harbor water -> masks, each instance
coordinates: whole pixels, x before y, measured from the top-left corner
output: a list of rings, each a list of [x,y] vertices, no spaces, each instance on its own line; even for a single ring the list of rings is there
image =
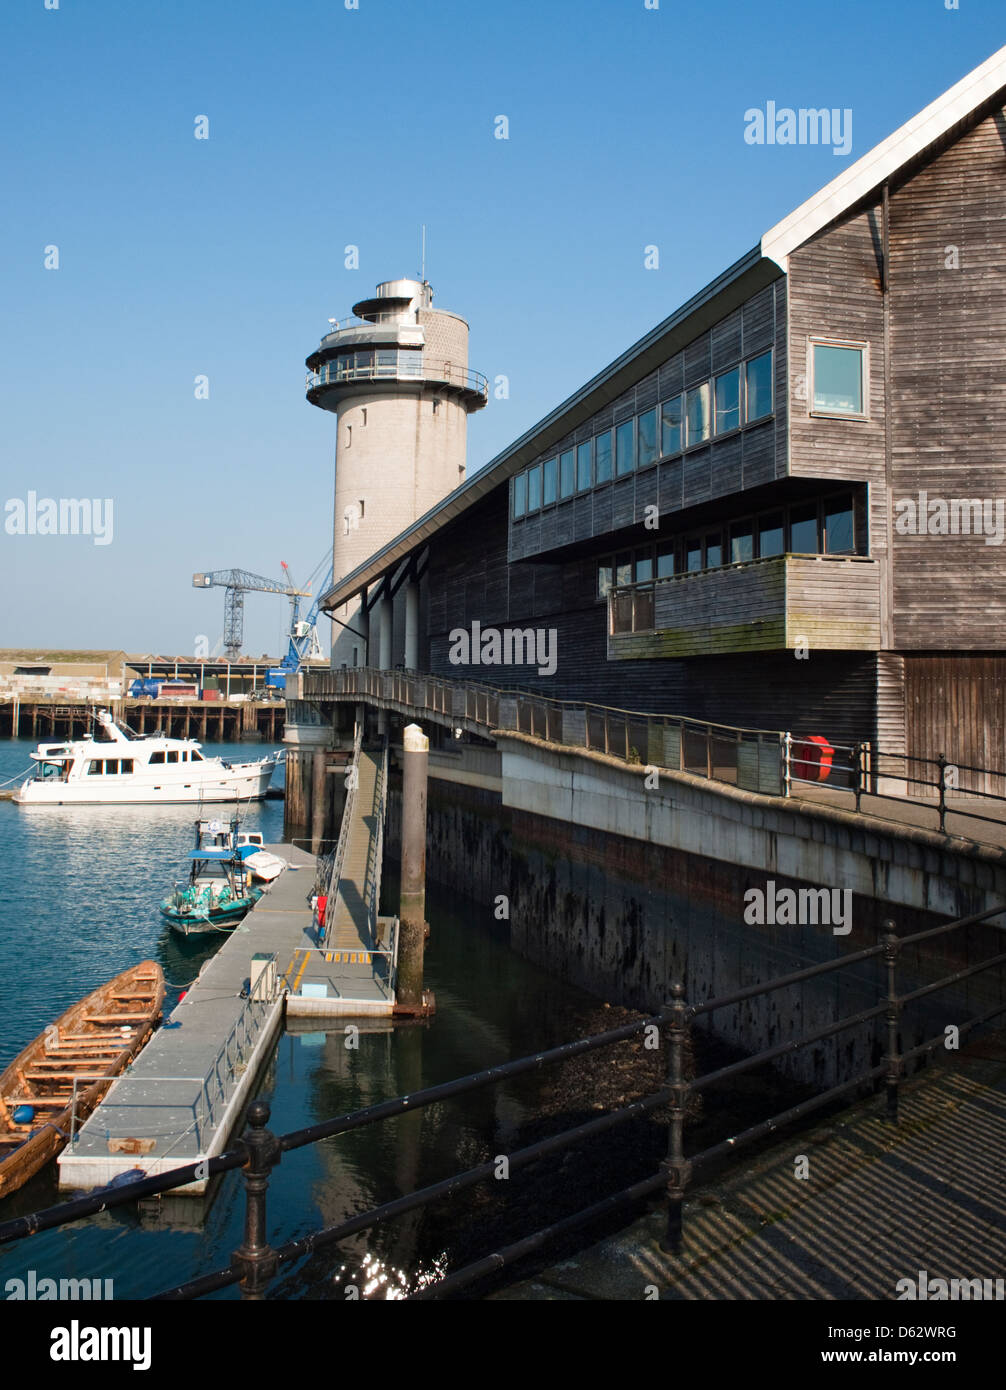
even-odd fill
[[[184,861],[192,845],[196,807],[98,807],[26,808],[0,803],[0,1068],[72,1003],[115,974],[146,957],[161,962],[169,987],[166,1012],[224,938],[191,944],[172,933],[158,911],[159,902],[186,873]],[[280,1133],[443,1081],[583,1034],[597,1019],[598,1002],[519,959],[508,947],[505,929],[486,912],[430,890],[427,978],[439,1008],[430,1022],[393,1027],[363,1023],[357,1048],[349,1047],[344,1024],[325,1033],[315,1028],[281,1034],[256,1089],[272,1106],[271,1128]],[[342,1219],[506,1150],[536,1109],[547,1078],[537,1074],[287,1154],[273,1175],[269,1192],[269,1238],[275,1245]],[[241,1174],[228,1173],[208,1201],[172,1198],[148,1203],[142,1211],[109,1213],[0,1248],[0,1285],[33,1269],[38,1277],[113,1279],[115,1298],[144,1297],[226,1264],[241,1239],[244,1204]],[[419,1214],[359,1235],[278,1275],[270,1297],[342,1298],[351,1284],[365,1297],[399,1297],[457,1262],[450,1217]],[[54,1166],[0,1204],[0,1220],[52,1204],[58,1199]],[[242,811],[242,827],[262,830],[266,842],[282,840],[283,802],[266,800]],[[27,767],[32,744],[24,739],[0,743],[0,783]],[[245,759],[265,752],[260,747],[206,744],[206,751]]]

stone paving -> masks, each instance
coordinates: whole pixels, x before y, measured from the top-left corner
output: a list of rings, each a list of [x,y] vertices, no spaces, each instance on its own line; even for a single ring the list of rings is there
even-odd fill
[[[1006,1269],[1006,1035],[997,1032],[901,1086],[900,1121],[896,1127],[884,1120],[882,1095],[864,1102],[698,1187],[686,1205],[684,1247],[679,1257],[659,1250],[664,1214],[656,1210],[620,1233],[493,1297],[508,1300],[896,1300],[898,1280],[939,1279],[1004,1279]],[[795,1176],[800,1155],[809,1161],[809,1177]]]

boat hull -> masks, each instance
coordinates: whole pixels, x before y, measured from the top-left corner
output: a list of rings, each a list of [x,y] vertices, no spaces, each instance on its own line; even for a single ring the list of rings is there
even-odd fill
[[[78,1128],[101,1102],[114,1080],[143,1048],[161,1014],[165,990],[163,975],[157,963],[147,960],[116,977],[69,1008],[54,1023],[28,1045],[0,1075],[0,1200],[17,1190],[63,1150],[70,1137],[71,1110]],[[59,1078],[72,1074],[88,1083],[60,1100],[68,1084]],[[21,1125],[14,1119],[20,1105],[28,1105],[40,1116]],[[139,1013],[129,1011],[128,1003],[142,999],[144,1006]],[[80,1066],[90,1066],[90,1075],[79,1071]],[[45,1093],[35,1097],[26,1087]],[[100,1078],[91,1079],[95,1070],[101,1070]],[[95,1027],[97,1019],[104,1020],[102,1028]],[[115,1025],[118,1018],[124,1020],[118,1030]],[[61,1066],[68,1070],[52,1072]]]
[[[263,799],[268,789],[277,760],[232,766],[230,772],[219,773],[202,781],[169,781],[166,777],[156,783],[153,776],[138,778],[126,785],[101,787],[99,794],[85,783],[28,781],[20,787],[14,799],[18,805],[33,807],[38,806],[144,804],[212,804]]]
[[[220,930],[227,930],[237,925],[263,894],[261,890],[254,890],[248,896],[233,903],[222,909],[214,909],[205,914],[199,914],[192,912],[184,913],[167,903],[161,905],[161,913],[168,921],[173,930],[182,935],[199,935]]]

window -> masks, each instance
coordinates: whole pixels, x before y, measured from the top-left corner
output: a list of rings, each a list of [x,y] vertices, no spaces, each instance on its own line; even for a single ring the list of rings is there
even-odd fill
[[[657,421],[656,408],[639,416],[637,423],[637,467],[642,468],[655,462],[658,456],[657,443]]]
[[[740,368],[735,368],[718,376],[715,382],[715,428],[717,435],[739,428],[740,424]]]
[[[592,442],[588,441],[579,445],[576,451],[576,486],[578,491],[589,489],[592,484]]]
[[[667,542],[657,548],[657,578],[664,578],[673,576],[675,572],[675,550],[673,542]]]
[[[168,751],[166,757],[167,763],[177,763],[179,759],[178,758],[178,751]]]
[[[119,771],[119,761],[115,759],[110,760],[105,760],[104,769],[106,775],[117,775]]]
[[[346,447],[350,447],[352,443],[352,426],[347,424],[346,431]]]
[[[554,457],[543,464],[543,505],[547,506],[555,503],[557,495],[557,461]]]
[[[561,454],[559,462],[559,494],[562,499],[572,496],[575,489],[574,464],[574,452],[570,450]]]
[[[816,502],[790,507],[790,537],[789,552],[797,554],[818,554],[818,508]]]
[[[849,553],[854,551],[854,521],[851,498],[846,495],[824,502],[824,528],[825,552],[830,554],[839,553]]]
[[[754,553],[753,544],[753,530],[751,520],[732,523],[730,530],[730,563],[752,560]]]
[[[361,422],[363,427],[366,427],[367,423],[367,408],[361,408],[361,412],[362,420]]]
[[[612,585],[613,571],[610,563],[603,563],[598,566],[598,585],[597,592],[599,598],[606,598],[610,592]]]
[[[686,443],[689,447],[708,439],[710,431],[710,387],[708,382],[686,391]]]
[[[812,343],[813,410],[824,413],[860,417],[864,416],[864,349],[860,347],[837,346]]]
[[[523,473],[514,478],[513,489],[513,518],[520,518],[525,515],[527,508],[527,475]]]
[[[165,760],[165,754],[163,750],[152,752],[149,758],[149,764],[164,764]]]
[[[101,760],[92,760],[88,762],[87,773],[89,775],[99,775],[102,773],[103,767]]]
[[[199,762],[204,760],[200,752],[193,750],[191,754],[191,760],[194,762]],[[354,647],[354,651],[356,650]]]
[[[628,474],[633,470],[634,462],[633,452],[634,438],[634,421],[628,420],[615,428],[615,438],[616,476],[622,476]]]
[[[702,542],[700,537],[690,537],[685,544],[685,572],[694,572],[703,569]]]
[[[773,405],[772,375],[772,352],[770,350],[747,362],[745,369],[746,377],[745,402],[745,418],[748,423],[766,417],[772,413]]]
[[[612,476],[612,456],[611,431],[609,430],[596,437],[594,442],[595,452],[594,458],[595,466],[595,483],[600,484],[610,481]]]
[[[763,558],[784,554],[784,519],[782,511],[769,514],[759,519],[759,556]]]
[[[661,453],[665,456],[681,453],[682,445],[682,399],[679,394],[661,405]]]
[[[723,556],[722,537],[720,533],[715,533],[705,536],[705,564],[707,568],[711,568],[721,566],[723,562]]]
[[[623,552],[616,557],[616,565],[615,582],[617,586],[631,585],[633,576],[633,557],[631,552]]]
[[[124,759],[120,761],[120,770],[122,774],[131,774],[134,769],[134,759]]]
[[[528,512],[540,509],[541,505],[541,467],[537,465],[528,470],[527,476],[528,494],[527,506]]]
[[[653,556],[649,554],[638,555],[635,561],[635,582],[639,583],[652,580],[654,576]]]

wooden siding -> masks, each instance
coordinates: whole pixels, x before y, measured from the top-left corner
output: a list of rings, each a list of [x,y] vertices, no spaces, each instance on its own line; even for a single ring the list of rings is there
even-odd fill
[[[893,525],[897,501],[926,492],[929,498],[987,500],[994,525],[996,504],[1006,499],[1006,332],[1006,181],[1005,176],[1006,116],[995,111],[890,189],[890,460],[886,454],[884,303],[882,280],[883,212],[879,193],[869,206],[858,208],[792,254],[789,275],[790,472],[796,476],[867,481],[870,485],[869,553],[883,565],[882,588],[889,592],[892,624],[883,645],[893,650],[992,649],[1002,645],[1006,611],[1006,547],[981,535],[898,534]],[[811,335],[868,342],[870,355],[869,420],[840,420],[811,416],[807,396],[807,344]],[[960,268],[946,265],[955,248]]]
[[[580,700],[643,711],[678,713],[744,727],[789,729],[796,733],[822,733],[837,742],[871,738],[874,727],[875,658],[871,653],[812,650],[808,661],[796,661],[791,651],[762,651],[753,665],[749,654],[609,661],[607,651],[607,604],[596,598],[596,560],[585,556],[555,564],[507,562],[506,488],[500,488],[431,542],[428,571],[421,592],[421,653],[423,666],[437,674],[503,687],[519,685],[564,700]],[[453,664],[449,658],[452,629],[469,628],[474,618],[485,626],[543,627],[554,630],[558,663],[554,676],[540,676],[534,666],[510,667]]]
[[[942,753],[952,764],[1006,771],[1006,657],[995,654],[971,655],[913,654],[904,657],[906,742],[910,753],[916,757],[937,760]],[[960,771],[959,788],[1006,795],[1006,777],[978,776]],[[929,767],[926,776],[935,777],[938,770]]]
[[[878,656],[877,683],[877,704],[875,744],[881,751],[896,754],[904,753],[906,748],[905,658],[896,653],[880,652]]]
[[[927,491],[931,499],[1006,499],[1006,118],[998,111],[968,132],[891,195],[892,406],[893,428],[892,496],[895,501]],[[894,532],[894,646],[900,649],[1002,649],[1006,630],[1006,545],[986,544],[983,535],[900,535]],[[948,248],[956,248],[960,268],[947,268]]]
[[[576,542],[643,524],[646,506],[657,505],[662,516],[707,501],[756,487],[786,475],[786,280],[781,278],[767,286],[543,455],[537,461],[551,458],[619,422],[627,419],[772,346],[775,352],[775,414],[766,422],[644,469],[572,499],[562,501],[529,518],[509,522],[508,556],[512,561],[530,557]]]
[[[876,650],[879,642],[879,573],[872,561],[827,557],[786,556],[673,578],[655,585],[654,631],[612,633],[608,639],[608,660],[650,659],[742,652],[762,652],[807,646],[811,652],[826,650]]]

